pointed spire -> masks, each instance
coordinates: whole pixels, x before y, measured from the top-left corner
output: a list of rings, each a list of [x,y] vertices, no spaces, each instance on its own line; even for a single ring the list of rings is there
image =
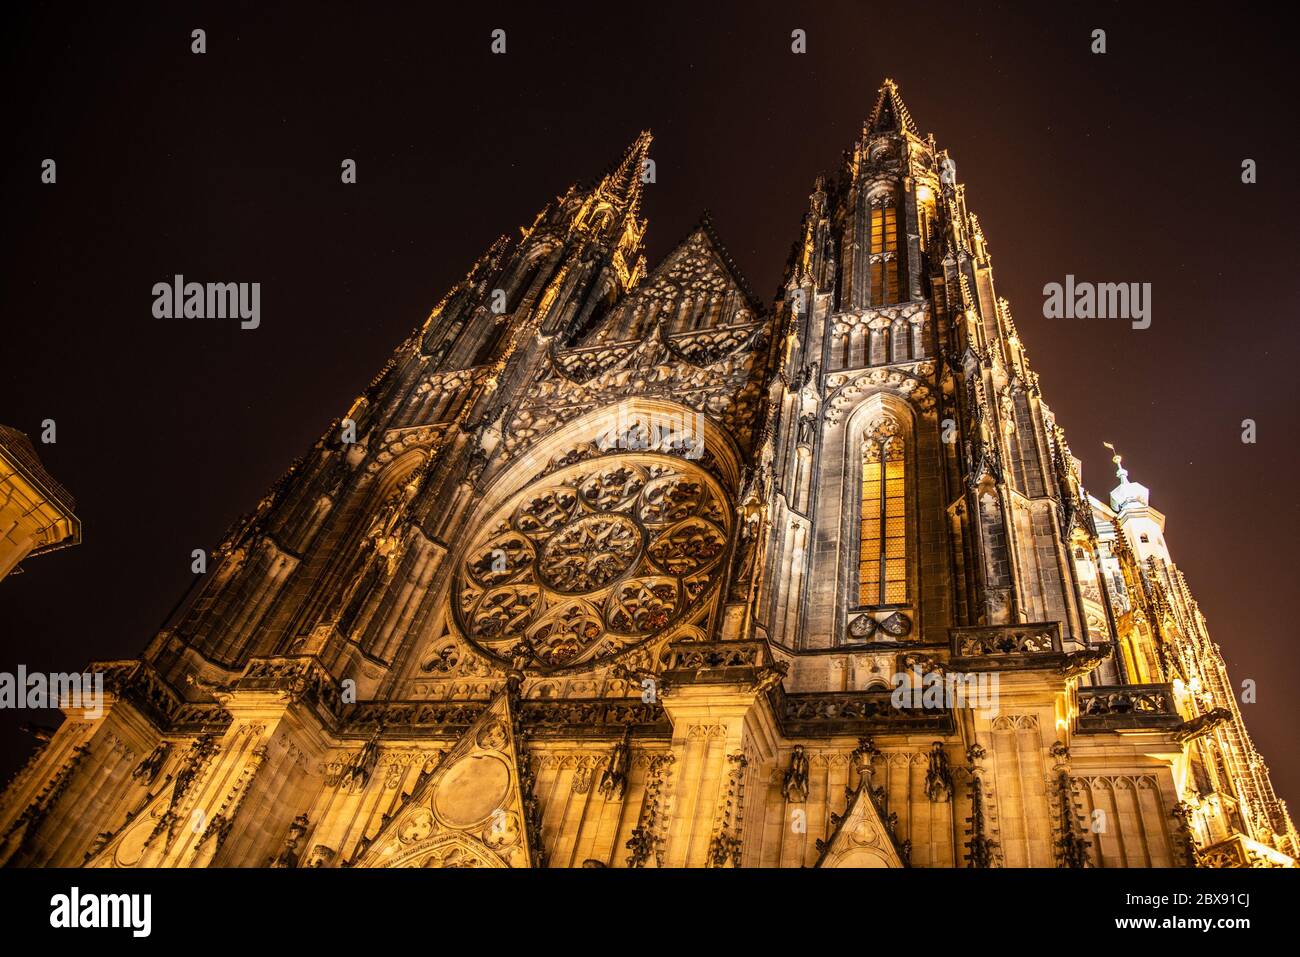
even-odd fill
[[[606,174],[597,188],[597,193],[603,193],[610,198],[621,200],[627,204],[628,212],[638,212],[642,193],[643,173],[653,135],[650,130],[643,130],[630,145],[617,165]]]
[[[638,257],[645,224],[640,215],[645,170],[652,134],[647,129],[639,134],[615,165],[611,166],[593,188],[586,185],[571,187],[559,200],[560,211],[567,228],[589,235],[597,235],[603,240],[615,240],[626,264],[631,264]]]
[[[627,233],[625,254],[631,259],[645,227],[640,217],[644,170],[652,137],[650,130],[643,130],[598,179],[586,179],[572,184],[538,212],[531,226],[520,226],[521,241],[528,241],[539,231],[558,231],[562,234],[574,229],[590,235],[592,222],[598,212],[599,233],[606,239]]]
[[[867,133],[907,133],[920,138],[920,134],[893,80],[887,77],[879,89],[876,102],[867,124]]]

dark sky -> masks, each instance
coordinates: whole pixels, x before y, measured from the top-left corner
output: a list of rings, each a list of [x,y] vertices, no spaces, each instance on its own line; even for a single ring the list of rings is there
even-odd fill
[[[1169,520],[1168,538],[1237,680],[1258,680],[1258,703],[1245,706],[1247,722],[1283,796],[1300,797],[1294,726],[1300,663],[1294,622],[1298,405],[1286,362],[1297,342],[1296,131],[1293,47],[1272,17],[1233,5],[938,3],[655,3],[600,6],[480,3],[395,12],[360,3],[269,12],[264,4],[52,5],[5,11],[3,73],[3,269],[0,273],[0,420],[36,436],[45,417],[57,420],[58,444],[39,448],[47,468],[77,496],[85,544],[44,557],[0,584],[0,670],[76,670],[90,659],[136,656],[191,581],[190,550],[211,547],[346,405],[496,235],[514,230],[571,181],[598,175],[642,128],[652,128],[658,180],[646,201],[652,262],[674,245],[707,207],[753,288],[771,298],[815,176],[853,142],[883,76],[894,77],[920,128],[951,150],[995,257],[996,278],[1093,493],[1103,498],[1112,482],[1102,439],[1113,441]],[[262,325],[153,319],[151,285],[172,276],[262,283]],[[1124,321],[1043,319],[1041,287],[1070,273],[1082,279],[1152,283],[1153,326],[1136,332]],[[0,774],[7,778],[32,743],[16,729],[31,713],[0,713]],[[489,32],[507,30],[507,55],[489,54]],[[358,161],[358,185],[340,184],[342,159]],[[790,53],[791,29],[807,30],[808,54]],[[57,160],[57,186],[40,184],[40,162]],[[208,53],[189,53],[193,28],[207,29]],[[1259,183],[1240,183],[1242,159],[1258,161]],[[1092,29],[1107,30],[1108,53],[1089,53]],[[1257,420],[1258,443],[1241,443],[1242,419]]]

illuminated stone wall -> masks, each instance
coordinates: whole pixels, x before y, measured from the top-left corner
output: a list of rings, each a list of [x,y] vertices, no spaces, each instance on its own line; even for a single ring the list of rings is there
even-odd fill
[[[886,81],[842,172],[818,179],[777,301],[754,297],[707,219],[651,270],[642,256],[645,134],[594,188],[572,188],[542,209],[517,240],[498,240],[303,457],[215,550],[204,583],[135,661],[101,663],[111,695],[100,717],[76,710],[3,794],[0,859],[17,865],[158,866],[907,866],[933,867],[1289,865],[1297,836],[1246,733],[1219,653],[1169,555],[1138,551],[1128,529],[1164,526],[1123,475],[1110,506],[1090,497],[995,284],[986,239],[944,152],[919,132],[893,84]]]

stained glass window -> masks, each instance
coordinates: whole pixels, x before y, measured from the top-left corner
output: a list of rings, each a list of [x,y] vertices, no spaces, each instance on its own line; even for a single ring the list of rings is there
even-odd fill
[[[895,206],[873,208],[871,212],[871,262],[870,305],[892,304],[899,301],[899,273],[897,227],[897,210]]]
[[[860,518],[859,603],[863,606],[906,603],[906,544],[905,467],[903,443],[900,436],[877,429],[864,443]]]

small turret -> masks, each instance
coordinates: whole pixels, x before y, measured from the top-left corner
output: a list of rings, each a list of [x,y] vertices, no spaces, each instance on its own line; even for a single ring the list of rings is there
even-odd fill
[[[1112,457],[1119,483],[1110,493],[1110,505],[1117,514],[1119,527],[1125,532],[1136,555],[1141,562],[1153,556],[1168,562],[1170,558],[1164,539],[1165,516],[1150,506],[1150,490],[1146,486],[1129,480],[1128,470],[1122,466],[1122,457],[1110,442],[1103,445],[1113,453]]]

